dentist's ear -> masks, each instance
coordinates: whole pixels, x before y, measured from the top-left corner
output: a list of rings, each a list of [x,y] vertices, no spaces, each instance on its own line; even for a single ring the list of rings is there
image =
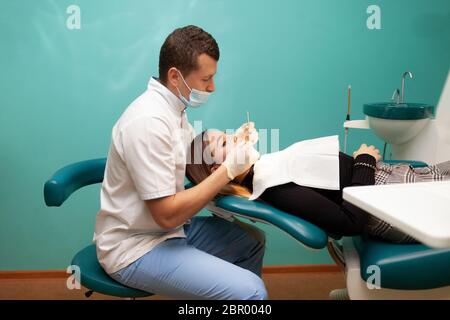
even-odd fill
[[[176,68],[173,67],[168,70],[167,77],[168,82],[174,87],[177,87],[179,84],[179,74]]]

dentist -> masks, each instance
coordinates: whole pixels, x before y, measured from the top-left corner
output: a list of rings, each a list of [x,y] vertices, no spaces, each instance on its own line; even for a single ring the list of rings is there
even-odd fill
[[[101,193],[101,207],[97,215],[94,236],[99,262],[111,277],[124,285],[152,293],[180,299],[267,299],[267,293],[261,275],[265,244],[264,235],[259,229],[232,222],[216,217],[194,217],[226,184],[251,167],[260,156],[251,142],[242,142],[228,154],[227,158],[217,170],[201,183],[187,190],[184,187],[187,152],[195,133],[186,116],[186,107],[198,107],[206,102],[209,96],[215,89],[214,78],[219,58],[219,48],[213,36],[194,25],[173,30],[160,49],[159,78],[151,78],[146,91],[129,105],[112,129],[112,135]],[[253,125],[244,124],[237,132],[251,135],[256,132]]]

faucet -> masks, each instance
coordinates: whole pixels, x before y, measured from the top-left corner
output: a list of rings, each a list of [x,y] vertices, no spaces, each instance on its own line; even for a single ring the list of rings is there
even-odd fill
[[[405,87],[405,79],[408,74],[411,79],[414,77],[410,71],[405,71],[402,77],[401,98],[400,103],[404,103]]]
[[[396,102],[396,104],[399,104],[400,103],[399,98],[400,100],[400,90],[397,88],[394,92],[391,99],[392,100]]]

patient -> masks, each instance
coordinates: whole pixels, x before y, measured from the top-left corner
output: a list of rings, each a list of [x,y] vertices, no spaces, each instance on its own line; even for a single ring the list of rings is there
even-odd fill
[[[396,228],[342,199],[342,189],[349,186],[356,186],[450,180],[450,161],[431,166],[420,168],[413,168],[407,163],[392,165],[380,161],[379,151],[372,146],[368,147],[364,144],[350,156],[339,151],[339,190],[330,190],[301,186],[294,183],[288,183],[272,187],[265,190],[258,199],[263,201],[279,209],[308,221],[320,227],[329,234],[343,236],[351,236],[365,234],[395,243],[415,243],[415,239],[405,234]],[[207,130],[198,135],[191,144],[191,158],[186,167],[186,175],[193,183],[198,184],[214,171],[226,157],[227,149],[236,144],[236,136],[228,135],[221,131]],[[222,195],[235,195],[248,198],[253,190],[253,167],[237,177],[221,190]],[[195,144],[201,145],[201,161],[194,162],[194,154],[199,151],[194,148]],[[211,157],[214,161],[204,161],[205,150],[211,153]]]

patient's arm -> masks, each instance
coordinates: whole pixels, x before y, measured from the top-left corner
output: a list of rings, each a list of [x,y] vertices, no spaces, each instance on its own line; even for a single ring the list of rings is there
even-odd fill
[[[356,165],[353,166],[353,172],[351,184],[350,186],[375,185],[375,171],[372,167],[376,168],[376,159],[372,156],[368,154],[360,154],[355,158],[354,163],[364,163],[370,165],[371,167]]]

